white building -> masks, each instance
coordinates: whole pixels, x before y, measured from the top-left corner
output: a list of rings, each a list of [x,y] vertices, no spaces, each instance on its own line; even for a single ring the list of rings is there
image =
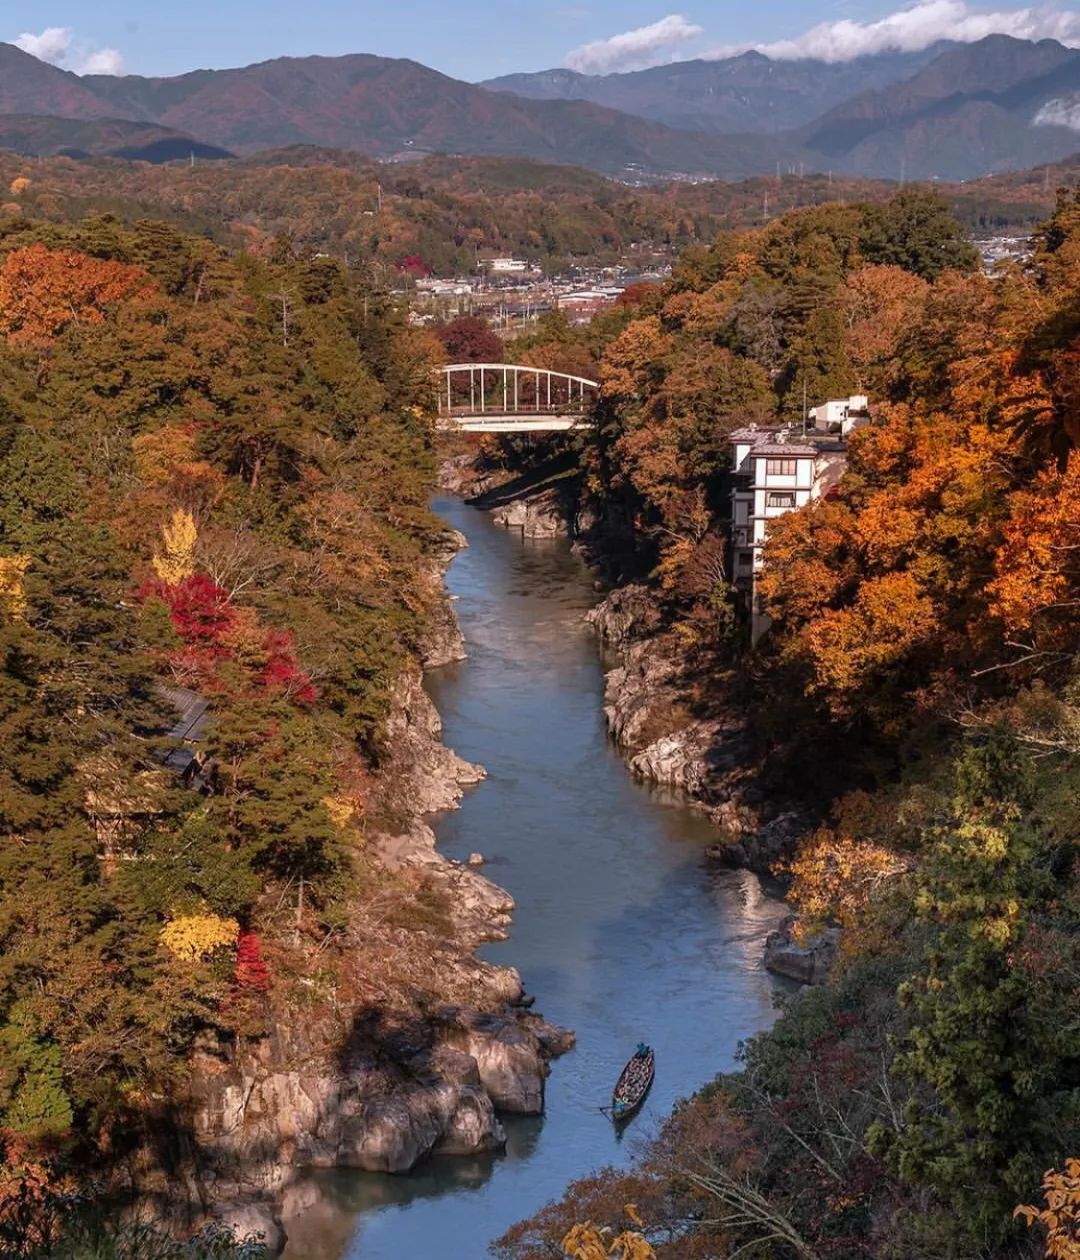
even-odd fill
[[[840,480],[846,463],[848,434],[869,420],[869,405],[866,397],[856,396],[849,399],[826,402],[809,413],[812,424],[804,434],[789,427],[771,428],[752,426],[731,433],[733,482],[731,518],[732,562],[732,583],[747,595],[751,603],[754,642],[767,630],[768,620],[760,610],[756,582],[763,563],[763,550],[770,521],[827,495]]]
[[[530,266],[527,261],[508,257],[499,257],[490,259],[489,266],[492,273],[524,273],[530,271]]]
[[[854,395],[847,399],[841,400],[832,400],[812,409],[808,416],[808,427],[820,434],[847,436],[860,424],[869,420],[869,401],[866,396]]]

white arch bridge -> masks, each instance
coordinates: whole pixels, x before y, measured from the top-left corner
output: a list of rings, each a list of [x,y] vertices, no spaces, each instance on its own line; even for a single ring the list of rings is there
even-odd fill
[[[437,427],[441,429],[493,433],[565,431],[592,425],[592,410],[599,393],[599,383],[586,378],[523,365],[480,363],[463,363],[446,366],[441,372]]]

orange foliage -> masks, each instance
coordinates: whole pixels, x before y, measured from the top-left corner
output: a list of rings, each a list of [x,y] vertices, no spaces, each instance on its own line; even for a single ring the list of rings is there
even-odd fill
[[[71,323],[101,323],[110,304],[150,295],[152,283],[143,268],[90,257],[74,250],[51,250],[39,243],[9,253],[0,272],[0,329],[12,345],[37,346],[46,344]]]
[[[877,391],[889,383],[895,371],[895,359],[902,336],[930,287],[925,280],[899,267],[874,265],[864,267],[850,275],[839,295],[846,332],[845,337],[847,354],[858,375],[860,387]]]
[[[631,397],[649,392],[647,386],[658,378],[659,362],[671,347],[671,338],[665,333],[658,317],[650,316],[630,324],[608,350],[603,363],[601,380],[604,394],[609,397]]]
[[[1064,1171],[1050,1170],[1044,1175],[1043,1187],[1046,1203],[1045,1209],[1024,1205],[1017,1208],[1014,1215],[1025,1219],[1029,1227],[1037,1221],[1047,1230],[1045,1257],[1049,1260],[1080,1260],[1080,1158],[1066,1160]]]
[[[816,666],[813,689],[828,691],[835,706],[843,708],[843,699],[871,680],[874,675],[899,661],[911,647],[930,636],[936,628],[938,619],[935,607],[910,573],[897,572],[885,574],[863,583],[852,607],[826,611],[808,630],[808,645]]]
[[[996,558],[996,577],[991,586],[995,609],[1010,631],[1052,632],[1054,638],[1075,623],[1080,599],[1080,456],[1074,451],[1064,473],[1048,470],[1039,476],[1030,490],[1015,494],[1011,501],[1011,513],[1004,530],[1004,538]]]
[[[842,942],[846,953],[862,952],[868,911],[873,909],[887,886],[905,873],[910,867],[905,857],[879,844],[822,829],[782,870],[793,879],[790,896],[801,917],[800,932],[805,933],[833,921],[846,931]]]

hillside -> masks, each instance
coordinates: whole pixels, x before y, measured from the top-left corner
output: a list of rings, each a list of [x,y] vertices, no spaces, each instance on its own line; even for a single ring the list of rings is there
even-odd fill
[[[596,105],[571,101],[536,102],[483,91],[409,60],[357,55],[341,57],[282,58],[236,70],[198,72],[168,80],[87,76],[85,84],[109,103],[109,111],[189,132],[215,144],[243,153],[295,143],[356,149],[383,158],[423,151],[510,155],[577,164],[611,174],[639,168],[648,173],[698,172],[726,176],[767,169],[776,157],[749,138],[701,138]]]
[[[887,53],[832,64],[815,60],[777,61],[753,50],[732,58],[678,62],[633,72],[587,75],[561,68],[505,76],[483,82],[480,87],[538,100],[581,100],[638,115],[678,129],[722,133],[775,133],[803,126],[808,118],[814,118],[866,91],[907,78],[934,60],[948,45],[939,43],[915,53]]]
[[[155,166],[100,157],[77,163],[63,158],[32,160],[0,154],[0,185],[29,180],[7,204],[35,217],[64,221],[104,212],[132,224],[145,217],[166,217],[186,230],[264,252],[283,233],[303,248],[366,261],[382,283],[389,284],[403,258],[417,257],[440,276],[467,273],[475,267],[477,255],[508,253],[532,259],[551,271],[571,265],[609,265],[633,255],[632,244],[649,251],[679,250],[710,241],[724,228],[754,227],[791,209],[840,201],[885,201],[895,184],[836,176],[760,176],[740,182],[675,182],[636,189],[580,168],[513,158],[430,156],[408,165],[381,164],[355,152],[298,146],[231,161]],[[1053,208],[1056,188],[1076,186],[1080,165],[1076,158],[1053,167],[958,185],[937,185],[950,208],[973,231],[1027,230]]]
[[[218,160],[234,156],[228,151],[202,142],[186,134],[154,124],[111,118],[84,121],[46,116],[10,114],[0,116],[0,149],[31,156],[112,157],[155,163],[185,159]]]
[[[105,118],[116,113],[109,103],[77,76],[38,59],[9,43],[0,43],[0,113],[47,115],[81,119]]]
[[[711,241],[723,227],[760,225],[767,201],[769,214],[837,199],[882,200],[891,192],[890,184],[819,177],[760,177],[746,182],[680,182],[637,189],[576,167],[510,158],[469,158],[434,155],[407,165],[378,164],[356,153],[296,147],[223,163],[155,167],[112,160],[35,162],[0,156],[0,185],[24,178],[30,181],[16,199],[23,212],[44,218],[70,219],[93,213],[109,213],[129,222],[165,213],[180,226],[263,251],[277,235],[286,234],[300,247],[363,260],[388,284],[403,258],[416,257],[441,276],[473,271],[478,255],[510,253],[537,261],[551,271],[573,264],[606,265],[620,261],[634,244],[648,251],[676,250]]]
[[[573,165],[636,183],[673,177],[739,179],[783,170],[830,171],[865,177],[966,179],[1062,159],[1078,145],[1070,114],[1080,87],[1080,54],[1048,39],[1038,44],[996,35],[972,45],[936,45],[920,53],[862,58],[850,63],[774,62],[754,52],[720,62],[696,61],[629,74],[592,78],[562,70],[492,82],[497,91],[459,81],[412,61],[361,54],[337,57],[285,57],[237,69],[202,70],[172,78],[89,76],[80,78],[46,65],[8,45],[0,46],[0,113],[44,115],[83,120],[124,118],[161,127],[226,151],[247,154],[294,145],[364,152],[373,158],[403,160],[431,153],[510,157]],[[114,151],[107,145],[55,144],[95,154]],[[546,97],[533,100],[508,87]]]
[[[995,35],[979,42],[948,50],[913,77],[881,90],[867,92],[834,109],[797,133],[798,141],[825,161],[875,177],[943,178],[966,179],[1000,170],[1019,169],[1063,158],[1078,146],[1076,130],[1042,121],[1049,106],[1080,91],[1080,53],[1048,39],[1037,44]]]

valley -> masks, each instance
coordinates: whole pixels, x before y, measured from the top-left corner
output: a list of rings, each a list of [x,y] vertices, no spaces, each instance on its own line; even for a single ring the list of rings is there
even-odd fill
[[[715,47],[685,14],[577,47],[555,68],[467,83],[401,55],[321,55],[284,40],[292,55],[159,77],[126,73],[120,50],[57,26],[0,48],[0,1260],[1075,1260],[1080,1239],[1080,162],[1075,150],[1080,28],[1056,9],[984,13],[934,0],[871,23],[831,18],[796,39]]]

